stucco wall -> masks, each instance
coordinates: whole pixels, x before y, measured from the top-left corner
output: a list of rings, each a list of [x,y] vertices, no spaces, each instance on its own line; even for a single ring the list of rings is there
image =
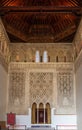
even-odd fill
[[[82,98],[82,53],[81,53],[76,62],[76,67],[77,65],[76,69],[77,68],[75,75],[76,75],[76,99],[77,113],[77,118],[78,130],[81,130],[82,128],[82,100],[81,102]]]
[[[14,112],[17,114],[23,114],[28,115],[27,110],[30,106],[31,109],[33,103],[35,102],[38,106],[41,102],[44,104],[49,103],[51,107],[56,107],[56,114],[74,114],[76,113],[75,106],[75,101],[74,97],[75,97],[74,88],[73,64],[71,63],[45,63],[47,64],[41,63],[37,63],[39,64],[33,63],[28,63],[16,62],[12,62],[9,67],[9,74],[8,78],[9,82],[8,89],[8,103],[7,112]]]
[[[7,92],[6,94],[7,88],[7,73],[4,68],[0,65],[0,120],[3,121],[5,120],[6,110],[6,96]]]
[[[43,58],[44,51],[47,51],[48,59],[49,57],[48,61],[51,62],[72,62],[73,60],[72,48],[72,44],[70,43],[61,43],[63,44],[59,43],[58,44],[56,43],[42,43],[44,44],[38,43],[27,43],[29,44],[25,43],[27,44],[19,43],[15,43],[17,44],[12,43],[11,45],[10,43],[10,50],[11,56],[10,60],[13,62],[17,61],[24,62],[35,62],[35,57],[36,51],[39,51],[40,59],[40,61],[44,59]]]

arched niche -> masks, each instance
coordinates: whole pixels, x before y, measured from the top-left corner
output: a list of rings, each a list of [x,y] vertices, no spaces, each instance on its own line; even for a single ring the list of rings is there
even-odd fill
[[[39,105],[39,109],[43,109],[44,107],[43,103],[40,103]]]
[[[46,109],[47,119],[46,123],[49,124],[51,123],[51,111],[50,104],[48,103],[46,103]]]
[[[32,124],[50,124],[51,122],[51,110],[50,105],[51,104],[47,103],[45,105],[45,108],[43,103],[41,103],[39,104],[37,109],[37,104],[35,103],[33,103],[32,106],[32,112],[31,116],[32,114],[31,121],[32,119]]]
[[[37,109],[37,105],[38,104],[34,103],[32,105],[32,111],[31,118],[32,124],[36,124],[37,122],[36,115]]]

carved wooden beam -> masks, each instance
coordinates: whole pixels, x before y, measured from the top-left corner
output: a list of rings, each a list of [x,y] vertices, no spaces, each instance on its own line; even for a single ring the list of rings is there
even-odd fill
[[[54,42],[57,42],[67,37],[72,34],[76,31],[76,26],[74,24],[72,25],[68,28],[60,33],[54,36]]]
[[[33,36],[33,39],[40,39],[41,41],[41,37],[43,40],[45,39],[48,40],[48,39],[52,41],[55,42],[57,42],[63,39],[71,34],[73,34],[75,32],[76,28],[77,27],[73,25],[64,31],[54,36],[53,35],[53,39],[51,35],[50,37],[48,36],[44,36],[42,37],[39,35],[36,37],[37,36]],[[9,25],[8,24],[6,29],[7,31],[8,32],[13,35],[26,42],[29,42],[32,37],[30,34],[29,37],[18,30],[14,28]],[[47,39],[46,39],[46,38],[47,38]]]
[[[38,6],[24,7],[15,7],[11,6],[13,7],[9,6],[5,6],[7,7],[0,7],[0,15],[4,15],[8,13],[34,13],[32,14],[37,13],[42,13],[40,12],[45,13],[61,13],[59,12],[64,13],[73,13],[82,14],[82,8],[80,7],[60,7],[48,6],[42,7],[44,6]]]
[[[18,30],[15,28],[14,28],[11,26],[7,24],[6,31],[8,32],[14,36],[15,36],[22,40],[23,41],[27,42],[28,40],[27,35],[23,34],[20,30]]]

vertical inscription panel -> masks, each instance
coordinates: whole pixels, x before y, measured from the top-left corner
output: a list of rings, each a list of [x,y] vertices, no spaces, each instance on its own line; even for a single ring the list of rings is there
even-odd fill
[[[71,72],[59,72],[58,75],[58,102],[59,106],[69,106],[73,104],[73,94],[74,96],[73,91],[73,76]]]

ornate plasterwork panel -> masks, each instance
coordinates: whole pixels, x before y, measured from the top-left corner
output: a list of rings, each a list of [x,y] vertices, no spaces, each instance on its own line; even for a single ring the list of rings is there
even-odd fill
[[[60,44],[61,43],[55,44],[57,43],[51,44],[53,43],[48,44],[50,43],[45,44],[47,43],[42,44],[40,43],[31,44],[33,43],[23,44],[24,43],[17,44],[19,43],[13,44],[14,43],[10,44],[11,57],[11,61],[14,62],[18,60],[18,61],[23,62],[35,62],[35,55],[37,50],[39,51],[40,57],[44,58],[43,57],[44,50],[45,52],[46,50],[49,58],[50,63],[51,62],[56,62],[57,55],[58,57],[58,61],[60,62],[64,62],[66,56],[66,62],[72,62],[73,60],[72,48],[72,44],[71,43],[69,44],[65,43],[67,44],[64,43]]]
[[[10,58],[9,47],[9,40],[6,33],[5,29],[2,23],[1,18],[0,20],[0,65],[1,63],[3,67],[7,70],[8,68],[8,64],[10,59],[8,58]]]
[[[8,101],[8,106],[10,111],[14,111],[18,112],[19,115],[20,111],[23,112],[21,111],[22,107],[20,106],[24,106],[25,102],[25,73],[19,70],[17,71],[12,71],[9,75],[10,79],[9,77],[9,88],[8,92],[9,90]]]
[[[30,94],[31,94],[30,98],[30,102],[33,104],[35,102],[38,104],[42,102],[42,103],[46,104],[47,102],[51,104],[53,103],[51,103],[52,99],[53,87],[53,73],[51,72],[30,72],[29,76],[30,82]]]
[[[58,91],[57,96],[57,105],[58,103],[57,108],[58,106],[57,113],[58,113],[62,114],[63,110],[64,112],[69,114],[72,113],[72,109],[73,109],[73,113],[77,112],[76,111],[75,106],[75,96],[74,92],[75,94],[74,79],[74,66],[69,65],[67,64],[68,65],[63,64],[62,66],[60,65],[57,66],[57,93]]]
[[[33,103],[35,102],[38,106],[40,102],[44,104],[44,107],[47,102],[50,103],[50,108],[55,108],[57,114],[75,114],[75,98],[74,77],[74,71],[73,64],[71,63],[45,63],[47,64],[41,63],[30,63],[24,62],[26,63],[20,62],[12,62],[9,67],[9,76],[8,99],[8,110],[11,111],[15,112],[18,114],[27,114],[28,112],[29,107],[31,108]]]
[[[10,75],[10,86],[9,90],[10,88],[9,93],[9,97],[11,97],[10,100],[9,104],[10,104],[13,105],[11,104],[16,105],[20,104],[23,105],[24,103],[25,98],[24,100],[25,96],[25,76],[24,72],[12,72]]]
[[[71,72],[59,72],[57,76],[58,91],[58,104],[60,107],[65,106],[69,106],[73,104],[73,97],[71,96],[75,95],[73,93],[73,76]]]

